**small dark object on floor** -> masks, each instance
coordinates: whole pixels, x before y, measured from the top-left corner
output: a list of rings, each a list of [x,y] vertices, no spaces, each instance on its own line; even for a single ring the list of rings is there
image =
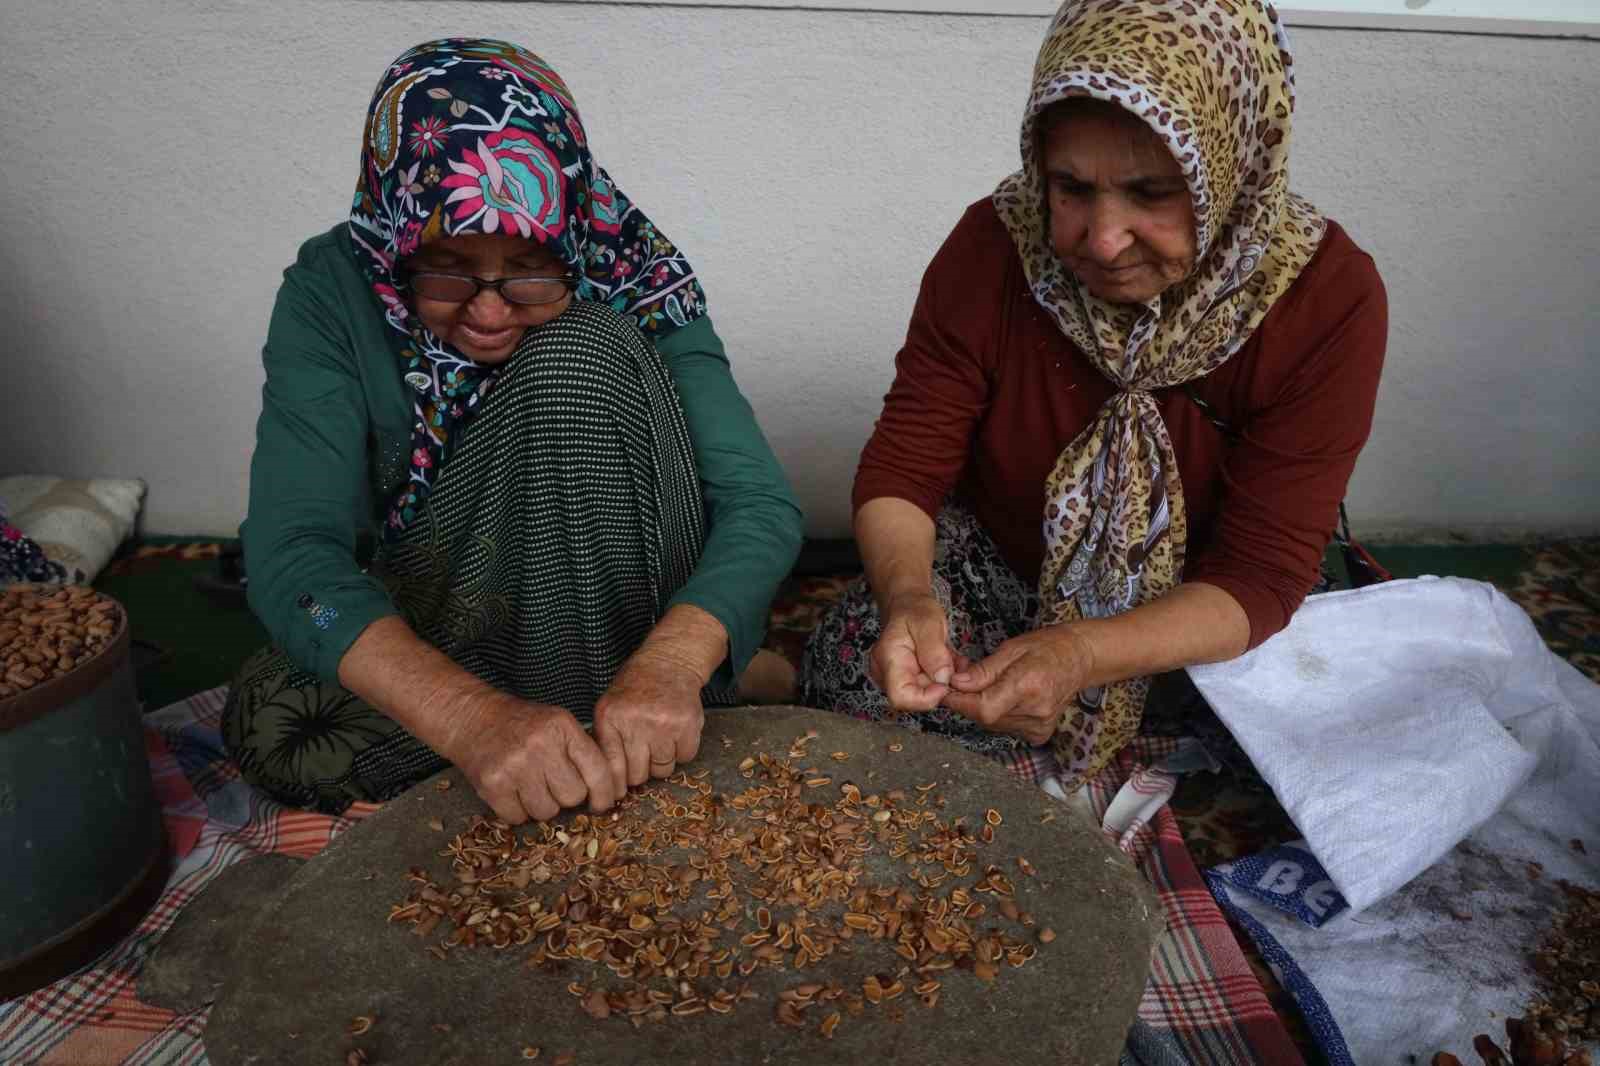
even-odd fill
[[[213,599],[229,604],[245,605],[248,581],[241,547],[237,543],[223,546],[217,557],[217,570],[215,574],[202,574],[194,578],[194,585]]]
[[[130,656],[133,669],[136,677],[141,676],[146,670],[171,661],[174,655],[172,651],[152,642],[133,638],[130,644]]]
[[[862,569],[861,557],[855,541],[851,538],[835,539],[818,539],[806,538],[790,575],[796,577],[813,577],[832,576],[844,573],[859,573]]]

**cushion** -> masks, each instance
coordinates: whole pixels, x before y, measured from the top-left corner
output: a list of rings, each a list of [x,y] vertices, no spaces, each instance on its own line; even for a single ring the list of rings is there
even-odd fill
[[[132,479],[104,479],[74,480],[42,476],[14,476],[0,479],[0,499],[9,522],[41,548],[49,560],[64,567],[67,581],[92,582],[124,540],[132,533],[146,489],[144,481]]]

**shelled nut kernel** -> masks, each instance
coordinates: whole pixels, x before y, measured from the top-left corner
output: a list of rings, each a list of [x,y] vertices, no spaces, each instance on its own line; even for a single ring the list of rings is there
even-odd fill
[[[15,585],[0,590],[0,700],[12,697],[74,670],[92,658],[113,638],[122,622],[122,613],[116,602],[82,586]]]

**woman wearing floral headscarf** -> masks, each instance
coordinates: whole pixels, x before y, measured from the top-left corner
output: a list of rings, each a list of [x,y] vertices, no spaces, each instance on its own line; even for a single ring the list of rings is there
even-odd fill
[[[799,513],[787,483],[734,381],[690,263],[595,163],[568,87],[538,56],[500,41],[447,39],[416,46],[387,68],[369,108],[350,219],[306,243],[284,277],[263,355],[267,374],[243,538],[251,604],[277,642],[243,666],[224,715],[224,738],[247,780],[284,802],[338,812],[355,799],[384,799],[452,761],[507,822],[546,817],[580,802],[604,811],[631,786],[695,757],[705,701],[729,702],[750,679],[771,596],[799,550]],[[357,560],[369,529],[377,546],[368,567]]]
[[[1275,11],[1261,0],[1068,0],[1057,13],[1039,55],[1021,132],[1022,168],[968,210],[928,269],[880,421],[862,456],[854,487],[855,527],[867,574],[816,632],[801,671],[809,701],[867,717],[914,710],[906,725],[946,734],[1072,790],[1137,733],[1151,674],[1236,656],[1280,630],[1315,582],[1349,476],[1369,431],[1387,333],[1385,292],[1372,262],[1341,229],[1288,190],[1293,85],[1289,52]]]

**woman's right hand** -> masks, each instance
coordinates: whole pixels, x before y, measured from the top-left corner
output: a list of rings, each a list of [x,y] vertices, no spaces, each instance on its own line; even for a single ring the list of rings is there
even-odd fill
[[[500,691],[479,696],[462,717],[449,751],[440,752],[461,769],[478,794],[503,821],[515,825],[531,819],[547,819],[587,799],[591,812],[606,811],[619,799],[627,784],[614,782],[611,770],[598,745],[569,711],[557,706],[527,702]]]
[[[936,708],[949,691],[949,682],[954,672],[967,664],[949,647],[947,619],[942,606],[930,591],[895,596],[885,606],[881,635],[871,653],[869,667],[871,677],[887,697],[892,709],[903,712],[927,711]]]

